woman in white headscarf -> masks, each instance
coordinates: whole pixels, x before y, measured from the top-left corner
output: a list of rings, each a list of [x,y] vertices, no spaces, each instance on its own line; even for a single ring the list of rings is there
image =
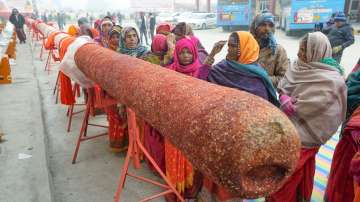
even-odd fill
[[[340,73],[339,65],[331,58],[332,54],[330,42],[325,35],[320,32],[314,32],[307,35],[301,40],[298,55],[298,59],[287,71],[284,77],[279,83],[278,88],[280,95],[281,108],[288,116],[298,131],[302,144],[301,154],[296,170],[280,190],[267,198],[267,201],[310,201],[313,186],[315,169],[315,158],[320,146],[326,143],[335,133],[344,120],[346,114],[347,88],[344,79]]]

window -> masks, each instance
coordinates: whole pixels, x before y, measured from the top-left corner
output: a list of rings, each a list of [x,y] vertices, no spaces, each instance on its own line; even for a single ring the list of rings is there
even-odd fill
[[[270,2],[267,0],[260,0],[259,4],[260,2],[259,6],[260,4],[260,11],[262,11],[269,8],[270,7],[268,7]]]
[[[357,10],[358,9],[359,1],[355,1],[353,0],[351,6],[351,10]]]
[[[225,5],[240,4],[248,4],[249,0],[218,0],[218,3],[221,5]]]

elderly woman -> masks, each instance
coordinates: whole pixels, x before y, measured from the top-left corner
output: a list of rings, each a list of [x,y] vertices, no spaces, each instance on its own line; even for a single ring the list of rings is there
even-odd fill
[[[121,30],[120,38],[119,47],[117,51],[122,54],[128,55],[133,57],[140,58],[146,55],[148,51],[146,47],[141,45],[139,35],[135,28],[133,27],[126,27]],[[135,126],[139,132],[140,136],[144,138],[144,134],[145,126],[146,124],[144,120],[141,119],[141,117],[136,117],[136,121]],[[128,118],[131,114],[133,113],[128,113]],[[130,120],[132,119],[127,119]]]
[[[340,73],[337,65],[331,65],[327,64],[326,60],[331,58],[332,54],[330,42],[325,35],[320,32],[316,32],[307,34],[301,41],[298,55],[298,59],[287,71],[284,77],[280,82],[278,88],[280,96],[281,107],[297,129],[301,140],[302,146],[300,153],[300,158],[296,170],[281,189],[269,196],[265,201],[310,201],[313,187],[315,168],[315,158],[320,146],[326,143],[336,132],[345,119],[347,97],[346,92],[347,88],[344,80]]]
[[[340,140],[336,147],[332,162],[331,169],[325,194],[324,200],[328,202],[347,201],[360,201],[360,106],[360,59],[349,76],[346,83],[348,88],[347,95],[348,95],[347,106],[347,116],[346,121],[343,125],[343,128]]]
[[[142,45],[141,46],[139,35],[137,31],[134,27],[125,27],[122,31],[120,37],[120,42],[118,52],[131,56],[139,58],[145,55],[148,51],[146,47]]]
[[[96,38],[95,39],[96,42],[103,47],[108,48],[109,46],[110,32],[113,26],[113,22],[107,17],[104,17],[101,22],[100,27],[100,36]]]
[[[112,104],[103,108],[106,113],[109,124],[108,130],[110,147],[112,151],[116,152],[120,152],[126,149],[126,122],[123,115],[122,117],[120,111],[116,104]],[[117,26],[113,26],[112,21],[108,17],[104,17],[102,21],[100,26],[101,30],[101,33],[99,37],[95,38],[95,41],[100,45],[106,48],[116,51],[119,43],[119,36],[121,31],[121,27]],[[113,103],[115,102],[100,86],[96,84],[94,88],[95,96],[97,100],[104,102],[109,102]],[[118,35],[116,40],[115,34]],[[92,31],[89,28],[88,31]]]
[[[215,65],[211,66],[214,61],[214,56],[221,51],[226,42],[227,41],[220,41],[215,44],[213,49],[205,61],[205,64],[209,69],[208,81],[220,85],[241,90],[258,96],[268,101],[277,106],[279,105],[276,94],[276,91],[272,84],[272,83],[265,70],[256,62],[259,56],[259,47],[257,42],[249,32],[239,31],[231,34],[228,41],[228,52],[226,58]],[[209,178],[204,176],[203,188],[200,195],[201,201],[242,201],[239,197],[231,194],[223,187],[216,184]]]

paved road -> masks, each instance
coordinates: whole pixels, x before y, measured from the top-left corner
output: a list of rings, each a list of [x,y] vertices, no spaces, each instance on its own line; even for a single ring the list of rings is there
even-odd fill
[[[109,150],[107,137],[102,137],[82,144],[78,157],[78,161],[74,166],[71,161],[82,118],[82,114],[74,117],[71,133],[66,132],[67,119],[66,115],[67,107],[55,104],[55,97],[51,94],[55,83],[58,69],[54,65],[50,74],[44,71],[44,61],[38,60],[40,47],[38,43],[36,48],[28,43],[24,45],[18,45],[17,52],[17,65],[11,67],[14,82],[9,85],[0,85],[0,128],[5,134],[5,142],[0,143],[0,202],[48,202],[52,201],[61,202],[108,202],[113,201],[113,197],[116,190],[121,170],[124,160],[124,154],[115,154]],[[126,202],[132,202],[161,191],[161,189],[129,178],[125,187],[124,196]],[[144,163],[142,169],[133,172],[157,180]],[[103,132],[107,129],[89,128],[89,135],[99,132]],[[102,123],[106,122],[106,117],[102,116],[96,119],[92,122]],[[33,156],[24,160],[17,159],[20,153]],[[76,110],[83,109],[79,106]]]

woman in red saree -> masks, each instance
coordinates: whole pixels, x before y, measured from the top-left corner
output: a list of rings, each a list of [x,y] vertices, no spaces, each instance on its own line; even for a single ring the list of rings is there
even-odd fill
[[[360,73],[359,69],[360,65],[360,59],[347,80],[348,93],[347,108],[347,120],[344,125],[344,128],[341,134],[340,140],[337,145],[334,154],[327,186],[324,199],[327,202],[333,202],[352,201],[356,202],[360,201],[360,190],[359,188],[360,180],[360,131]]]
[[[148,52],[147,47],[141,45],[139,35],[137,31],[134,27],[124,27],[121,32],[120,37],[120,41],[118,51],[122,54],[128,55],[132,57],[140,58],[144,56]],[[143,140],[144,134],[145,122],[141,117],[137,116],[136,117],[135,129],[139,132],[140,139]],[[140,158],[142,158],[142,154],[140,154]],[[130,120],[132,119],[127,119]]]
[[[165,174],[165,156],[164,141],[164,137],[154,128],[150,125],[146,123],[144,129],[144,145],[147,150],[156,163]],[[162,66],[167,63],[166,56],[168,49],[166,36],[161,34],[156,34],[153,39],[151,47],[151,51],[142,57],[140,58],[153,64]],[[151,170],[155,171],[155,169],[148,160],[148,165]]]
[[[165,158],[166,174],[169,179],[175,186],[178,192],[182,195],[187,199],[195,198],[201,187],[202,182],[202,178],[200,173],[195,171],[191,164],[187,159],[169,140],[165,138]],[[198,51],[196,45],[193,40],[186,37],[176,42],[174,53],[174,61],[168,68],[177,72],[200,79],[206,80],[208,75],[208,68],[202,65],[199,60],[198,55]],[[166,198],[167,201],[176,201],[175,195],[167,195]]]
[[[104,110],[106,112],[109,125],[108,130],[110,147],[112,151],[117,152],[121,152],[127,148],[127,126],[122,106],[118,107],[115,100],[104,91],[99,85],[95,84],[95,93],[97,100],[104,103]],[[119,42],[119,38],[121,30],[121,26],[112,26],[112,22],[106,18],[104,18],[101,24],[101,30],[102,32],[100,38],[97,39],[99,44],[104,47],[115,51],[117,50],[117,46]],[[111,38],[111,36],[115,36],[117,34],[117,42],[115,37]],[[107,29],[111,26],[111,30]],[[105,103],[110,103],[106,105]]]
[[[337,63],[329,62],[333,61],[330,42],[324,34],[320,32],[314,32],[307,35],[301,40],[298,55],[298,59],[290,67],[287,71],[284,77],[279,83],[278,88],[280,95],[281,108],[287,115],[294,125],[298,132],[301,142],[300,158],[295,171],[285,183],[281,189],[267,197],[267,201],[272,202],[293,201],[310,202],[314,182],[315,166],[315,157],[319,148],[329,140],[336,132],[345,119],[346,111],[346,87],[345,82],[339,71]]]

